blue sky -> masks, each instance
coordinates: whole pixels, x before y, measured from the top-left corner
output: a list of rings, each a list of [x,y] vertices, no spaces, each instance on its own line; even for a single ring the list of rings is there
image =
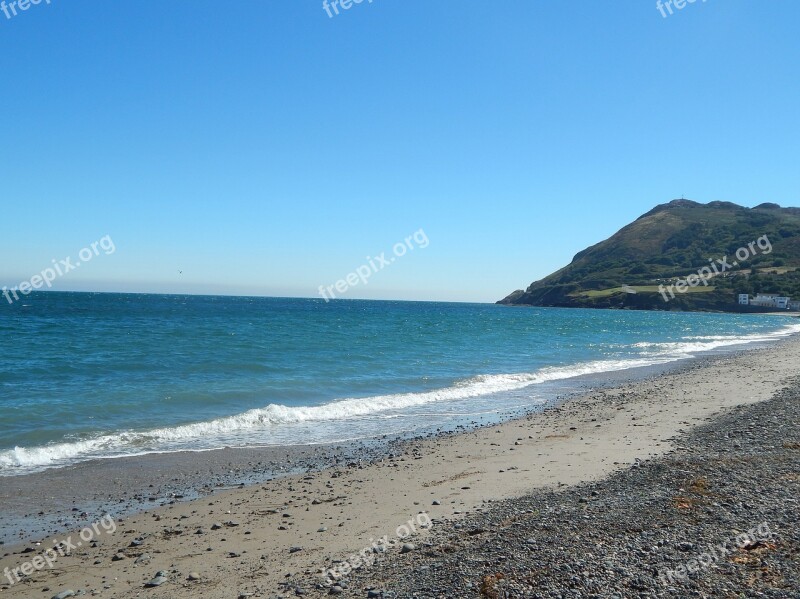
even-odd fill
[[[14,286],[108,234],[117,249],[55,280],[57,289],[312,296],[421,228],[430,241],[346,292],[344,297],[480,301],[494,301],[568,263],[576,252],[605,238],[652,207],[682,195],[698,201],[726,200],[750,206],[767,201],[800,206],[800,37],[800,4],[793,0],[697,0],[664,19],[650,0],[574,1],[507,0],[502,2],[367,0],[329,19],[320,0],[192,2],[46,0],[9,19],[0,11],[0,88],[2,92],[0,183],[0,285]]]

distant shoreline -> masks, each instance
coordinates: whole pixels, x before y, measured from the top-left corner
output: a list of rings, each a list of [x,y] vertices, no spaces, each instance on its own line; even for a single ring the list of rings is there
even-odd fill
[[[497,305],[513,308],[552,308],[575,309],[602,310],[635,311],[669,312],[682,313],[728,314],[762,315],[795,317],[800,318],[800,311],[762,309],[751,307],[747,310],[740,309],[734,310],[712,310],[708,309],[680,310],[663,310],[650,307],[618,306],[585,306],[563,305],[544,305],[520,303],[511,303],[501,300],[494,303]]]

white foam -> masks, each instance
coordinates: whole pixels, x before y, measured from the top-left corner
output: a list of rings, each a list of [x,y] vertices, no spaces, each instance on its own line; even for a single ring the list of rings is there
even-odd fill
[[[673,342],[641,342],[633,345],[633,347],[644,349],[654,348],[666,354],[682,354],[690,357],[697,353],[712,351],[719,348],[775,341],[779,339],[793,334],[800,333],[800,324],[791,324],[779,330],[771,332],[761,332],[744,335],[730,335],[684,336],[681,341]]]
[[[763,333],[741,336],[710,336],[703,341],[687,336],[684,341],[667,343],[638,343],[634,347],[650,350],[638,358],[596,361],[566,366],[548,367],[529,373],[503,374],[487,374],[460,381],[449,387],[423,392],[340,399],[316,406],[294,407],[275,404],[227,417],[189,424],[146,431],[124,431],[83,440],[59,443],[30,448],[18,447],[0,453],[0,475],[17,474],[32,470],[61,465],[84,459],[125,456],[180,449],[195,449],[197,442],[202,440],[206,445],[214,441],[235,438],[245,432],[252,441],[253,433],[267,435],[275,426],[319,422],[342,422],[365,419],[385,419],[405,415],[407,409],[436,403],[451,402],[523,389],[528,386],[587,375],[661,364],[692,357],[696,353],[732,345],[769,341],[800,332],[800,323],[772,333]]]
[[[127,431],[84,440],[30,448],[17,447],[0,453],[0,473],[7,469],[32,468],[62,464],[80,458],[109,457],[155,451],[161,448],[174,447],[191,441],[230,437],[236,433],[262,431],[268,433],[271,427],[289,424],[330,421],[343,421],[368,418],[383,419],[399,416],[404,410],[438,402],[451,402],[522,389],[531,385],[589,374],[607,372],[668,361],[662,358],[657,360],[649,359],[598,361],[570,366],[547,368],[531,373],[482,375],[461,381],[450,387],[424,392],[341,399],[317,406],[295,407],[273,404],[232,416],[196,423],[141,432]]]

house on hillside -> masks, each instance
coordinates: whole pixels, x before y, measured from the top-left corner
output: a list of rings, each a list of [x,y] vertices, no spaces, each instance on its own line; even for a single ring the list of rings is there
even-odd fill
[[[782,309],[788,309],[789,302],[791,301],[789,297],[783,297],[776,294],[759,294],[750,299],[750,305],[764,307]]]
[[[792,302],[791,298],[777,295],[779,294],[760,294],[755,296],[751,296],[747,294],[739,294],[739,299],[738,303],[741,305],[746,305],[783,310],[800,309],[800,302]]]

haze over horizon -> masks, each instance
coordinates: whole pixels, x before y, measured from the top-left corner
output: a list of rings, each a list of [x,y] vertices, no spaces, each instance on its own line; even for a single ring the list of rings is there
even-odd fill
[[[652,2],[593,3],[579,6],[511,1],[502,5],[428,5],[419,0],[363,2],[330,18],[320,1],[222,5],[201,0],[189,6],[159,5],[155,12],[129,0],[101,6],[85,0],[51,1],[8,18],[0,11],[0,49],[8,59],[1,66],[6,110],[0,129],[6,152],[0,168],[3,183],[0,287],[12,287],[108,235],[116,249],[53,281],[54,290],[74,290],[310,297],[422,230],[430,244],[415,247],[340,296],[347,299],[402,299],[491,302],[568,264],[575,253],[606,238],[653,207],[683,196],[698,202],[727,201],[750,207],[766,202],[800,207],[800,171],[797,167],[800,43],[795,32],[800,6],[787,0],[758,4],[738,0],[689,4],[665,19]]]

